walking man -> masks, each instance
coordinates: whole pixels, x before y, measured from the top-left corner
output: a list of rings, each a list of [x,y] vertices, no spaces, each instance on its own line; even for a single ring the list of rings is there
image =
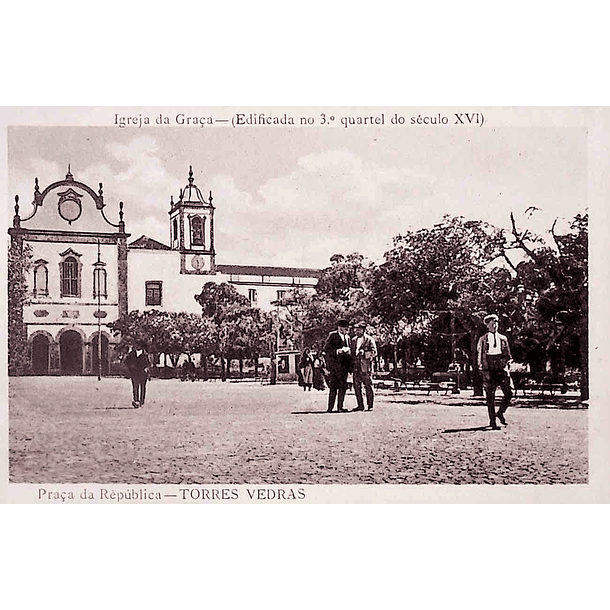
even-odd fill
[[[366,322],[361,322],[355,325],[355,336],[352,340],[353,378],[354,387],[357,403],[357,407],[354,411],[364,411],[364,404],[362,392],[362,387],[364,384],[367,406],[367,410],[371,411],[373,409],[374,395],[372,380],[372,364],[377,355],[377,349],[375,341],[370,335],[366,334]]]
[[[136,345],[136,347],[131,349],[126,358],[125,363],[128,369],[132,385],[133,398],[132,405],[136,409],[144,405],[146,393],[146,385],[148,377],[149,358],[145,350],[145,344],[140,340]]]
[[[328,412],[332,412],[336,401],[337,401],[337,412],[345,412],[344,406],[344,400],[348,385],[347,380],[348,374],[351,369],[352,362],[350,338],[348,334],[349,323],[345,320],[339,320],[337,324],[337,330],[330,333],[327,338],[324,348],[326,358],[326,362],[329,373],[327,380],[329,387]]]
[[[512,393],[508,365],[512,358],[507,337],[498,332],[499,319],[496,314],[485,316],[484,321],[489,331],[479,338],[477,347],[478,365],[483,375],[490,425],[492,429],[500,429],[496,424],[496,417],[503,425],[507,425],[504,415],[510,403]],[[495,413],[495,395],[498,385],[503,393],[503,399],[499,411]]]

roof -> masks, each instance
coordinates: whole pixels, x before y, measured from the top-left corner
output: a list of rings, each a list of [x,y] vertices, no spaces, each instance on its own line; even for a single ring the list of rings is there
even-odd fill
[[[267,266],[233,265],[223,265],[217,264],[216,268],[220,273],[239,275],[263,276],[296,277],[316,278],[320,277],[322,272],[320,269],[308,268],[285,267]]]
[[[138,249],[161,250],[171,250],[171,248],[162,243],[155,240],[146,236],[147,235],[142,235],[142,236],[130,244],[129,243],[129,248]]]

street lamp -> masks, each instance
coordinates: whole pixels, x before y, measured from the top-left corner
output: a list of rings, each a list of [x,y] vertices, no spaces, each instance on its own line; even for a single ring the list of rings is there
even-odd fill
[[[97,245],[97,260],[94,271],[95,277],[95,285],[97,296],[97,310],[96,315],[97,319],[98,331],[97,335],[98,343],[97,349],[98,355],[98,381],[101,381],[102,369],[102,348],[101,325],[102,312],[101,311],[101,291],[102,269],[103,263],[101,262],[100,243],[98,238]]]

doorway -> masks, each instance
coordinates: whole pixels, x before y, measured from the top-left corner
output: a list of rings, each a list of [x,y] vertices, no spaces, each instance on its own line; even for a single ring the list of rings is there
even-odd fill
[[[80,334],[73,330],[68,330],[61,335],[60,342],[60,353],[61,375],[81,375],[83,371],[83,342]]]
[[[49,352],[50,342],[48,337],[43,334],[37,334],[32,341],[32,371],[34,375],[49,375]]]

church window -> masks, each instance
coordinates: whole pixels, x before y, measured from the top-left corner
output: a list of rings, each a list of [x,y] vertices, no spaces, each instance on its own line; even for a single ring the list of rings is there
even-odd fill
[[[176,218],[174,218],[173,223],[173,240],[176,241],[178,240],[178,222]]]
[[[249,289],[248,294],[249,300],[252,305],[256,304],[257,302],[257,290],[255,289]]]
[[[146,289],[146,306],[162,306],[162,281],[148,281],[145,283]]]
[[[286,291],[284,290],[277,290],[277,299],[278,301],[282,301],[285,297],[286,295]]]
[[[199,216],[195,216],[191,218],[191,245],[197,245],[202,246],[204,245],[203,234],[203,224],[202,220]]]
[[[81,255],[70,249],[59,255],[63,258],[59,264],[60,276],[60,297],[81,297],[81,270],[82,264],[79,259]]]
[[[48,296],[48,274],[47,261],[40,259],[34,263],[34,285],[33,292],[34,296]]]

